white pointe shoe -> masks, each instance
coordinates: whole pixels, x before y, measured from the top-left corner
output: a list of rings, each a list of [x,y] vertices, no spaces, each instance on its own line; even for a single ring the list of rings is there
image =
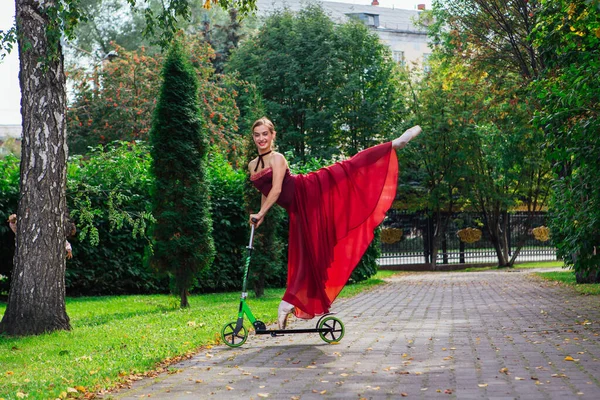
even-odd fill
[[[286,328],[288,316],[294,310],[294,306],[286,301],[282,300],[278,308],[278,321],[279,329],[282,330]]]
[[[398,149],[402,149],[407,145],[409,141],[413,139],[422,132],[421,126],[417,125],[407,130],[398,138],[392,141],[393,148]]]

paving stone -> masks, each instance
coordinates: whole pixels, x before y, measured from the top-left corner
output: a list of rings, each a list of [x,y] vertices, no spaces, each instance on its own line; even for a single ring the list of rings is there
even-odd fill
[[[326,344],[315,334],[289,335],[275,338],[251,334],[244,346],[235,350],[222,345],[211,348],[212,359],[203,353],[176,365],[180,373],[135,382],[130,388],[111,394],[114,399],[263,399],[394,399],[405,398],[432,399],[600,399],[600,299],[595,296],[579,296],[568,287],[545,282],[534,276],[530,269],[519,273],[502,271],[409,273],[391,278],[388,283],[349,299],[338,300],[333,306],[346,327],[345,338],[337,345]],[[314,327],[315,321],[294,321],[293,328]],[[569,355],[577,361],[565,361]]]

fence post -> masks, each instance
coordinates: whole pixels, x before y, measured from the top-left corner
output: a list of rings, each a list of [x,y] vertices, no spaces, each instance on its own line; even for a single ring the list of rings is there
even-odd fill
[[[446,236],[444,233],[444,235],[442,238],[442,246],[443,260],[443,264],[448,264],[448,252]]]
[[[512,233],[511,220],[510,213],[507,213],[507,238],[507,242],[508,252],[509,256],[512,256]]]
[[[431,241],[433,231],[432,226],[432,218],[427,214],[423,214],[426,216],[424,233],[423,238],[424,252],[425,258],[425,262],[431,264],[432,262],[432,239]]]

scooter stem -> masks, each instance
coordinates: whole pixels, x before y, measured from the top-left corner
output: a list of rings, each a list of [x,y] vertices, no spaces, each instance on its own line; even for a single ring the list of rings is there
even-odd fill
[[[249,270],[250,260],[253,248],[253,242],[255,229],[255,225],[253,223],[251,226],[251,231],[249,245],[247,246],[248,252],[246,259],[244,273],[242,292],[242,299],[245,299],[247,296],[247,279]],[[252,222],[256,223],[258,220],[253,217]]]
[[[253,249],[252,244],[253,246],[253,241],[255,229],[255,225],[251,225],[251,232],[250,237],[249,244],[247,248],[250,250],[252,250]]]

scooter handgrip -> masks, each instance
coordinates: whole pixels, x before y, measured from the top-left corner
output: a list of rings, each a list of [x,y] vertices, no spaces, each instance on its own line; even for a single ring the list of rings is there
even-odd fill
[[[253,223],[257,223],[258,221],[258,219],[256,218],[251,218],[251,220]]]

